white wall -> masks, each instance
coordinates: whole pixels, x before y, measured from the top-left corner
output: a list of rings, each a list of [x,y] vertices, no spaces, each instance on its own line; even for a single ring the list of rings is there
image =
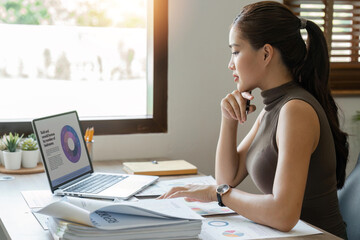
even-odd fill
[[[146,134],[103,136],[95,136],[94,155],[95,160],[124,159],[154,158],[185,159],[198,166],[199,170],[206,174],[214,174],[214,166],[215,152],[221,119],[220,104],[221,99],[235,88],[231,72],[226,68],[230,57],[230,51],[228,45],[228,31],[233,19],[244,5],[255,1],[249,1],[229,0],[225,1],[211,0],[169,0],[169,58],[168,81],[168,134]],[[360,97],[337,99],[344,111],[347,120],[356,110],[360,110]],[[241,138],[247,133],[257,114],[253,114],[247,123],[239,128],[239,137]],[[263,106],[259,91],[255,91],[255,103],[260,110]],[[252,184],[247,180],[244,187],[253,190]],[[346,122],[345,127],[350,124]]]

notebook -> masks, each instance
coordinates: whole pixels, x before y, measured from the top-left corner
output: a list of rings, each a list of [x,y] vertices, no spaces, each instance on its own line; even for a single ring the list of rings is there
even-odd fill
[[[193,174],[197,174],[197,167],[188,162],[184,160],[179,160],[157,161],[155,160],[151,162],[150,161],[140,162],[124,162],[123,165],[125,171],[131,174],[150,175],[154,175],[158,176],[163,175],[176,175]]]
[[[73,111],[36,119],[35,118],[32,122],[34,132],[38,140],[39,146],[45,169],[52,193],[60,195],[106,199],[127,199],[156,181],[158,176],[135,175],[106,173],[99,173],[94,171],[85,143],[78,116],[77,111]]]

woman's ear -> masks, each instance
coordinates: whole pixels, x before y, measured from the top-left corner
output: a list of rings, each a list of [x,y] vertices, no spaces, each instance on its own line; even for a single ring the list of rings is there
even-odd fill
[[[274,51],[273,47],[269,44],[265,44],[263,47],[263,57],[264,57],[263,59],[266,65],[269,64],[273,56],[274,52]]]

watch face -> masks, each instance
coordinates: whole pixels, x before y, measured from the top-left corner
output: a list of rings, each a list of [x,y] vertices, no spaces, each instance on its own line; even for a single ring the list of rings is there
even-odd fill
[[[221,194],[223,194],[227,192],[230,188],[230,186],[226,184],[221,184],[223,185],[219,185],[217,188],[217,192]]]

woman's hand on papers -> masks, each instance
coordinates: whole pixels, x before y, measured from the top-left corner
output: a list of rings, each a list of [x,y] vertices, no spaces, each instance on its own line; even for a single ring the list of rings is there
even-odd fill
[[[216,185],[191,185],[193,184],[179,187],[174,187],[168,191],[168,192],[157,198],[158,199],[175,198],[184,197],[186,201],[195,201],[206,202],[217,201],[216,192]]]

